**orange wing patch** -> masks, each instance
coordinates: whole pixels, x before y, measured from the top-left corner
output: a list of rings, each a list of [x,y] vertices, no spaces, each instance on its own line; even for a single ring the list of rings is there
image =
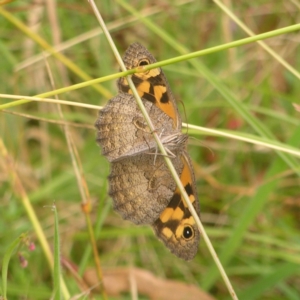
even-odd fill
[[[175,99],[170,89],[167,81],[161,68],[156,68],[144,73],[137,73],[132,75],[132,79],[140,96],[141,97],[153,103],[163,111],[170,117],[171,117],[174,123],[174,128],[181,129],[181,119],[179,115]],[[139,44],[135,43],[128,48],[123,59],[127,69],[130,69],[144,66],[156,62],[153,56],[148,51],[148,50]],[[118,85],[120,90],[126,93],[132,94],[126,78],[119,78]],[[135,56],[132,55],[135,50]]]
[[[156,234],[167,246],[171,251],[173,253],[186,260],[192,259],[197,253],[200,235],[194,219],[184,201],[178,188],[176,188],[174,194],[165,210],[161,214],[157,221],[153,225]],[[184,164],[180,179],[188,195],[190,200],[198,214],[200,210],[194,183],[195,181],[193,171],[190,164],[190,160],[186,153],[184,152],[181,157]]]

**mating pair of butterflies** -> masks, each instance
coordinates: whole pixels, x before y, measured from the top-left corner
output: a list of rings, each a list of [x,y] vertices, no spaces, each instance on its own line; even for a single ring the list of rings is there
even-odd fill
[[[197,253],[200,234],[194,220],[179,191],[162,155],[157,154],[157,146],[152,134],[138,106],[125,77],[118,80],[119,94],[110,100],[106,106],[99,112],[99,116],[95,124],[97,131],[97,141],[102,149],[102,153],[111,164],[111,172],[108,178],[109,182],[109,193],[113,200],[114,209],[125,219],[137,224],[147,224],[151,225],[159,239],[163,241],[172,253],[185,260],[191,260]],[[142,100],[156,130],[162,142],[171,153],[171,160],[189,197],[198,215],[200,214],[199,204],[196,191],[194,174],[190,158],[187,152],[187,136],[181,133],[181,119],[173,96],[164,74],[159,67],[146,72],[133,74],[131,78]],[[132,69],[157,62],[147,49],[138,43],[134,43],[126,50],[123,60],[127,69]]]

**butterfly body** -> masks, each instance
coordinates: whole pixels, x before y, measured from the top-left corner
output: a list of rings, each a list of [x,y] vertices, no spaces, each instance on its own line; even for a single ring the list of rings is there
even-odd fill
[[[108,178],[109,182],[109,193],[113,200],[114,209],[124,218],[138,224],[148,224],[152,226],[157,236],[174,254],[183,259],[190,260],[196,255],[200,236],[197,226],[162,156],[157,151],[156,143],[136,103],[126,78],[120,78],[118,82],[119,94],[110,100],[105,108],[99,112],[99,117],[95,124],[98,130],[97,139],[102,149],[102,153],[111,163],[111,172]],[[174,97],[164,74],[159,67],[145,72],[134,73],[131,77],[155,128],[163,144],[171,153],[171,160],[188,196],[198,215],[200,214],[199,202],[197,197],[194,174],[190,158],[187,152],[187,136],[181,133],[181,120]],[[156,61],[146,48],[135,42],[126,50],[123,60],[127,69],[138,68]]]

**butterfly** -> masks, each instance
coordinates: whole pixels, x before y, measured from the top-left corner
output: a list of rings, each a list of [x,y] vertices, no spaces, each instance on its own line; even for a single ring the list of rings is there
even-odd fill
[[[150,224],[159,239],[165,243],[172,253],[185,260],[191,260],[197,253],[200,235],[194,219],[184,201],[167,167],[163,157],[157,154],[156,144],[132,94],[126,78],[120,78],[118,82],[119,94],[110,100],[106,107],[99,112],[99,117],[95,124],[98,130],[97,140],[102,148],[102,153],[111,163],[111,172],[109,176],[109,193],[113,200],[114,209],[124,218],[138,224]],[[160,68],[156,68],[143,73],[134,73],[131,78],[163,143],[172,153],[171,159],[177,173],[198,215],[201,215],[195,185],[195,178],[190,158],[187,152],[187,136],[181,133],[181,120],[174,97],[164,74]],[[142,67],[156,61],[149,51],[139,43],[134,43],[126,50],[123,60],[127,69]]]

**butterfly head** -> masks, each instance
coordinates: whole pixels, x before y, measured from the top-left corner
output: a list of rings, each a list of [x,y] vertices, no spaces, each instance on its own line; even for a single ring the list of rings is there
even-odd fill
[[[140,44],[138,43],[132,43],[126,51],[123,58],[124,63],[127,69],[131,69],[145,66],[156,62],[155,58],[152,55],[147,49]]]

